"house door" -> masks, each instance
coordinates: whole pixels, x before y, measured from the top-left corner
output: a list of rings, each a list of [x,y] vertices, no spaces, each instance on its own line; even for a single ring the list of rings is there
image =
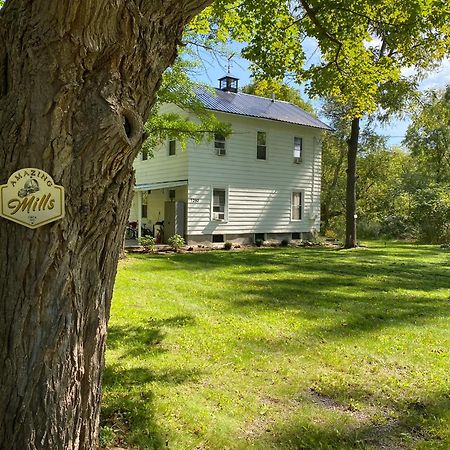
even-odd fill
[[[178,234],[184,238],[185,232],[185,202],[175,202],[165,202],[164,225],[164,240],[167,244],[167,239],[171,237],[176,234]]]

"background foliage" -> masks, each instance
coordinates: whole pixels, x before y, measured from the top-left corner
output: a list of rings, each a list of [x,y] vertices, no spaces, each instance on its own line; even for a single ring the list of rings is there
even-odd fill
[[[410,238],[429,243],[450,243],[450,161],[449,157],[450,115],[449,88],[442,90],[427,91],[418,100],[413,110],[413,118],[403,143],[404,147],[389,147],[385,139],[375,133],[368,123],[362,133],[360,152],[358,156],[359,184],[357,193],[358,201],[358,230],[360,238]],[[322,203],[322,231],[328,236],[342,238],[344,233],[345,205],[345,172],[346,136],[348,132],[338,110],[330,100],[325,106],[324,111],[337,132],[325,135],[323,144]]]

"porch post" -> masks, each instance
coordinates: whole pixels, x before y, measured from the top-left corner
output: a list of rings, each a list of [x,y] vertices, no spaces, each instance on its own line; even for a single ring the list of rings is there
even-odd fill
[[[138,227],[137,232],[138,239],[142,238],[141,237],[142,219],[142,193],[141,191],[137,191],[138,196],[137,197],[138,218],[138,222],[137,227]]]

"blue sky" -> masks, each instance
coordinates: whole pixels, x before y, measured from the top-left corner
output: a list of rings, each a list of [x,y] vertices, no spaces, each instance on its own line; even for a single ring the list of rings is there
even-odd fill
[[[203,65],[195,76],[197,80],[212,86],[217,87],[219,78],[225,75],[227,71],[227,61],[225,57],[221,58],[209,56],[203,57]],[[420,90],[445,87],[450,82],[450,59],[445,59],[439,68],[430,73],[420,84]],[[378,126],[376,130],[379,134],[387,136],[390,145],[400,145],[409,123],[408,119],[401,120],[395,119],[388,124]],[[251,82],[250,78],[249,63],[248,61],[239,56],[239,49],[236,49],[236,54],[231,61],[231,70],[232,74],[240,79],[239,84],[241,87]],[[310,55],[310,61],[320,57],[314,49],[315,47],[312,42],[306,50]],[[320,107],[320,102],[314,101],[310,101],[318,110]],[[290,83],[294,87],[302,91],[302,86]]]

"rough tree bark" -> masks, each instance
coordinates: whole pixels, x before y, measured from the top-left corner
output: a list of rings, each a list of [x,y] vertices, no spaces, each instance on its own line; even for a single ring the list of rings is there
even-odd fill
[[[0,184],[6,183],[9,175],[20,168],[35,167],[47,171],[66,191],[66,217],[34,231],[0,218],[0,446],[1,450],[52,449],[96,449],[106,328],[117,263],[131,200],[133,179],[132,163],[143,140],[142,125],[150,110],[162,72],[173,61],[184,25],[211,0],[8,0],[0,15]]]
[[[357,246],[356,229],[356,167],[358,147],[360,122],[360,118],[352,118],[350,138],[348,140],[347,174],[346,197],[346,237],[345,248],[352,248]]]

